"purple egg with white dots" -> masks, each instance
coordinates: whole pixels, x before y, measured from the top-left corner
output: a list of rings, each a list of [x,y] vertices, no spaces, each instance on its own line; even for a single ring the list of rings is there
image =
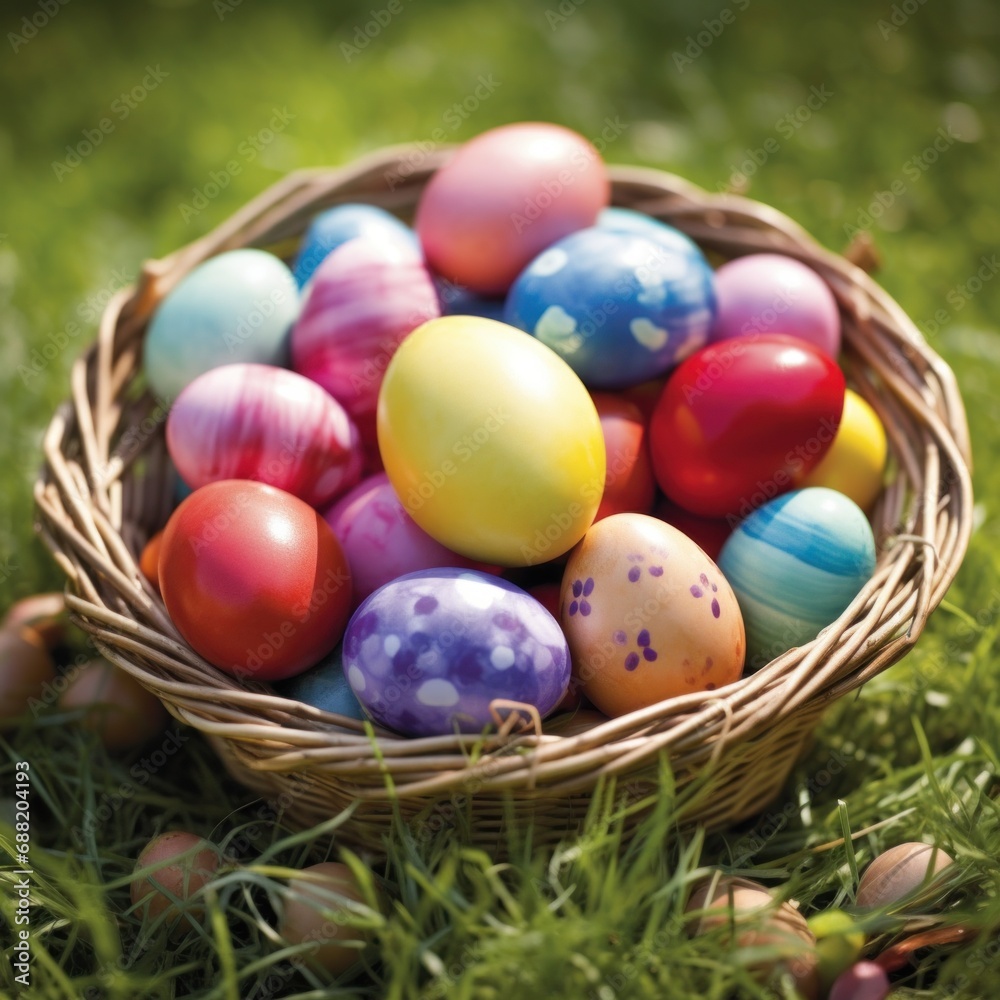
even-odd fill
[[[496,722],[489,706],[496,699],[534,706],[542,717],[553,711],[565,695],[570,679],[570,653],[559,623],[534,597],[512,583],[481,572],[456,568],[438,568],[409,573],[379,588],[361,604],[349,622],[344,641],[344,668],[351,687],[367,713],[381,725],[412,737],[481,732]]]

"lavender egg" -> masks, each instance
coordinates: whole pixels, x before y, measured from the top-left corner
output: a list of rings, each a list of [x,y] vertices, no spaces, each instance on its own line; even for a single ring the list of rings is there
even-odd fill
[[[543,717],[556,708],[567,690],[570,677],[570,661],[567,643],[556,620],[540,603],[514,584],[479,572],[454,568],[439,568],[411,573],[384,586],[365,600],[352,617],[344,637],[344,668],[351,687],[364,708],[377,722],[409,736],[445,735],[457,731],[476,734],[494,722],[489,705],[495,698],[534,705]]]
[[[783,333],[806,340],[834,359],[838,357],[841,341],[841,324],[836,300],[828,285],[813,269],[793,258],[781,254],[762,253],[749,255],[724,263],[715,274],[717,311],[710,335],[710,341],[772,333]]]
[[[397,242],[358,237],[335,249],[320,265],[308,287],[302,312],[291,334],[292,366],[296,371],[314,381],[336,398],[358,425],[364,441],[373,443],[376,403],[385,369],[402,340],[420,324],[441,314],[434,282],[416,251]]]
[[[341,204],[322,212],[312,221],[303,238],[293,271],[297,283],[301,287],[307,283],[323,260],[334,250],[349,240],[362,236],[402,242],[419,254],[419,244],[413,231],[393,215],[376,206],[361,204]]]
[[[420,570],[446,566],[473,568],[480,565],[450,550],[429,535],[413,521],[389,482],[387,474],[379,473],[364,480],[322,514],[341,544],[350,565],[355,602],[359,603],[380,587],[401,576]]]
[[[358,482],[363,462],[358,431],[339,403],[317,384],[293,372],[267,365],[237,364],[215,368],[196,378],[178,397],[168,417],[166,433],[168,450],[179,476],[193,488],[226,479],[253,479],[292,493],[314,507],[326,504]]]

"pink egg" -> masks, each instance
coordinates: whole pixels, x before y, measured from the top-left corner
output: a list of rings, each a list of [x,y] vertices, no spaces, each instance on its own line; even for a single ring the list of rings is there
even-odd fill
[[[403,575],[414,571],[442,567],[459,567],[485,569],[483,565],[452,552],[421,529],[408,514],[393,489],[385,473],[380,473],[364,480],[323,514],[343,549],[351,567],[355,606],[381,586]]]
[[[336,398],[355,421],[366,445],[374,444],[376,438],[374,425],[376,404],[385,369],[402,340],[420,324],[441,314],[434,282],[415,250],[403,244],[360,237],[341,245],[320,264],[306,289],[301,314],[291,333],[292,368],[314,381]]]
[[[363,462],[358,431],[339,403],[317,384],[293,372],[272,366],[240,363],[211,369],[195,379],[181,392],[171,410],[166,427],[167,446],[176,469],[186,484],[195,489],[216,481],[234,479],[253,479],[289,492],[313,506],[326,504],[359,481]]]
[[[735,337],[774,333],[783,333],[807,340],[831,357],[836,358],[840,350],[841,326],[837,303],[829,287],[815,271],[793,258],[778,254],[761,253],[749,255],[727,262],[715,272],[717,312],[710,336],[711,341]]]
[[[546,247],[575,231],[595,224],[599,211],[608,205],[610,188],[606,169],[596,149],[583,137],[563,127],[540,123],[519,123],[492,129],[468,141],[429,182],[419,202],[415,226],[430,266],[445,277],[477,293],[487,295],[504,295],[520,272]]]

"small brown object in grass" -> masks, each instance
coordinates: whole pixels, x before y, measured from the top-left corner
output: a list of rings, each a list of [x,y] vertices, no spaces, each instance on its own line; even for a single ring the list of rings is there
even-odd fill
[[[59,699],[59,705],[62,710],[85,709],[80,725],[98,734],[107,750],[120,751],[136,748],[156,737],[165,727],[168,715],[158,699],[122,669],[105,660],[98,659],[89,662],[77,669]]]
[[[758,962],[748,968],[762,984],[785,970],[791,975],[798,991],[807,1000],[816,1000],[819,995],[818,957],[815,938],[802,914],[789,901],[778,903],[766,887],[750,879],[723,876],[715,880],[709,879],[694,891],[686,908],[687,913],[703,912],[688,925],[689,935],[694,936],[729,927],[736,936],[725,935],[727,946],[742,949],[766,949],[775,951],[774,960]]]
[[[938,873],[954,863],[952,858],[941,849],[921,842],[906,842],[881,853],[869,864],[860,880],[856,900],[857,906],[861,909],[884,908],[918,896],[921,889],[931,889]]]
[[[0,729],[21,716],[29,709],[33,700],[42,700],[46,686],[55,679],[55,670],[53,662],[41,637],[33,628],[16,626],[0,628]]]

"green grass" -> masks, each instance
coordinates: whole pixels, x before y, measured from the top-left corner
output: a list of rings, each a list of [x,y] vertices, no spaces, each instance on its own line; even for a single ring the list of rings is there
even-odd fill
[[[163,0],[154,3],[69,3],[16,52],[9,38],[38,4],[9,5],[0,16],[0,381],[0,604],[62,581],[32,533],[31,485],[44,424],[67,391],[71,359],[95,333],[98,307],[143,261],[194,239],[291,168],[344,161],[385,143],[437,137],[460,140],[503,121],[550,118],[597,137],[611,118],[627,126],[605,151],[607,160],[663,166],[713,190],[743,172],[752,195],[789,213],[827,245],[840,250],[867,213],[884,263],[879,277],[956,370],[967,403],[976,457],[977,530],[960,577],[913,655],[831,710],[779,799],[755,822],[709,837],[674,828],[675,801],[667,781],[646,829],[628,848],[617,841],[613,789],[603,790],[586,830],[556,851],[531,849],[527,830],[502,865],[448,831],[419,842],[395,830],[386,862],[368,858],[386,901],[383,917],[360,913],[374,940],[359,973],[327,992],[275,950],[268,928],[284,891],[280,868],[337,854],[336,833],[323,828],[294,837],[270,809],[223,776],[210,749],[196,736],[140,785],[131,772],[142,758],[111,759],[57,714],[6,735],[0,747],[0,798],[13,795],[15,760],[32,765],[34,997],[426,996],[431,997],[708,997],[769,995],[753,985],[718,937],[686,938],[679,916],[690,879],[709,866],[730,868],[779,887],[808,913],[851,903],[859,868],[879,850],[905,839],[931,837],[959,859],[961,875],[941,902],[947,917],[983,932],[959,947],[922,952],[900,982],[897,996],[991,997],[1000,970],[996,785],[1000,708],[995,666],[1000,625],[1000,473],[992,459],[1000,447],[1000,341],[994,329],[1000,293],[990,262],[1000,234],[997,158],[1000,11],[984,0],[922,5],[894,31],[891,4],[798,5],[760,0],[667,5],[587,2],[482,4],[412,0],[359,53],[344,52],[382,0],[332,5]],[[206,898],[208,919],[177,942],[147,934],[129,908],[127,877],[145,840],[167,827],[187,827],[228,846],[233,858]],[[219,195],[193,214],[185,209],[232,160],[239,166]],[[66,154],[104,119],[114,126],[77,166]],[[291,117],[270,142],[253,144],[277,108]],[[736,15],[718,36],[699,36],[727,5]],[[824,845],[881,823],[848,848]],[[3,888],[0,907],[9,922],[17,895]],[[130,108],[120,95],[145,85],[147,93]],[[483,77],[493,90],[470,111]],[[0,825],[0,850],[10,850],[11,829]],[[16,985],[0,963],[0,991]],[[926,153],[943,127],[942,152]]]

